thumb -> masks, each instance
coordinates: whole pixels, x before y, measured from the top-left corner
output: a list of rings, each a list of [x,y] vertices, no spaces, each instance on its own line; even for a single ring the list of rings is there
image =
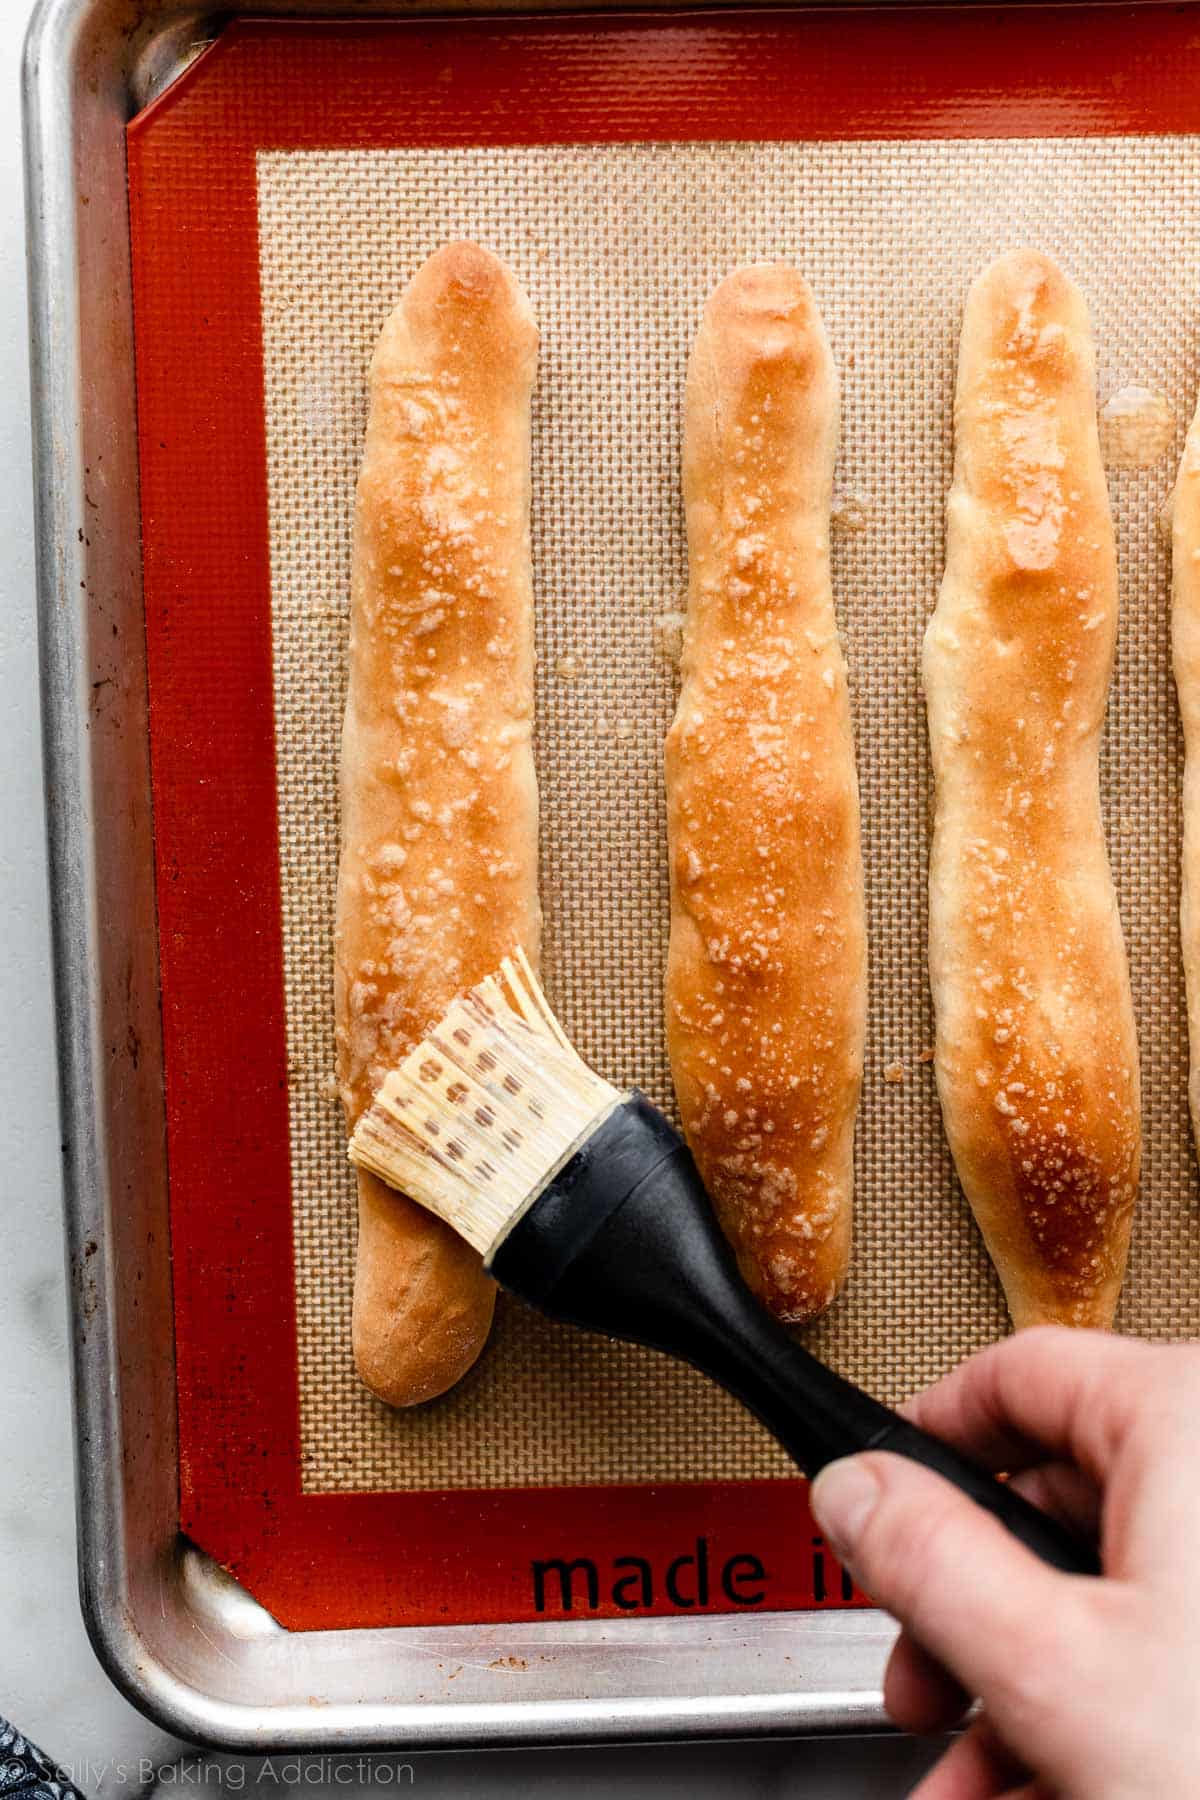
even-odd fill
[[[876,1451],[832,1462],[819,1474],[810,1493],[813,1512],[832,1548],[874,1600],[889,1612],[973,1694],[981,1696],[998,1725],[1028,1723],[1027,1702],[1041,1703],[1056,1689],[1058,1672],[1072,1663],[1071,1646],[1085,1628],[1084,1578],[1063,1575],[1042,1564],[994,1519],[934,1472],[901,1457]]]

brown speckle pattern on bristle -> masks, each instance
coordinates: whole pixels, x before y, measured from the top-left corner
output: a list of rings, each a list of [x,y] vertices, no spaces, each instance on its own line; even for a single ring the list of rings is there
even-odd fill
[[[386,1079],[352,1134],[349,1159],[443,1218],[468,1242],[486,1255],[513,1217],[571,1149],[620,1101],[617,1091],[598,1078],[564,1041],[524,956],[519,950],[497,973],[454,1003],[444,1018]]]

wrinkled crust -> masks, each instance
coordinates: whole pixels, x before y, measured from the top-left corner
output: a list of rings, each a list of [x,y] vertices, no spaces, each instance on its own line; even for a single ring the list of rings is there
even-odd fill
[[[461,991],[484,977],[519,943],[536,959],[541,924],[536,891],[537,797],[532,757],[533,625],[529,561],[530,409],[538,337],[527,299],[504,264],[475,245],[457,242],[441,249],[419,270],[382,330],[371,364],[369,414],[354,516],[349,683],[341,762],[342,834],[335,949],[335,1004],[340,1092],[351,1128],[383,1080]],[[495,1293],[475,1254],[440,1222],[361,1175],[353,1341],[360,1375],[373,1392],[393,1404],[415,1404],[451,1386],[478,1354],[487,1334]]]
[[[684,471],[691,576],[679,705],[665,748],[672,917],[666,988],[668,1049],[685,1132],[746,1279],[781,1319],[802,1323],[828,1306],[844,1280],[850,1248],[853,1123],[859,1095],[865,1025],[865,946],[858,804],[844,660],[837,635],[829,577],[829,515],[838,418],[837,383],[823,325],[807,281],[786,264],[737,270],[711,296],[691,356],[685,402]]]
[[[1140,1160],[1139,1072],[1127,966],[1099,812],[1099,742],[1115,643],[1117,600],[1115,551],[1096,425],[1094,355],[1084,300],[1048,258],[1021,250],[998,260],[976,281],[966,304],[956,397],[956,462],[948,510],[947,566],[924,646],[924,675],[937,794],[930,891],[930,969],[937,1019],[937,1077],[947,1132],[960,1176],[1018,1322],[1111,1323],[1125,1263]]]

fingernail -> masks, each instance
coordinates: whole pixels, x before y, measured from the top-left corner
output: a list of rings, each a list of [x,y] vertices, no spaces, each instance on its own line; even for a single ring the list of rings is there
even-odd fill
[[[810,1502],[817,1521],[835,1553],[843,1560],[851,1558],[880,1496],[880,1485],[872,1469],[856,1456],[833,1461],[820,1472],[811,1489]]]

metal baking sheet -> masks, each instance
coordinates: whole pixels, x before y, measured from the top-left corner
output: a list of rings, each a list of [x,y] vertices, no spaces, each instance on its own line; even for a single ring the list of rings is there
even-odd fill
[[[206,20],[150,7],[137,21],[107,5],[50,0],[31,27],[27,88],[46,728],[80,1461],[81,1577],[88,1624],[104,1662],[130,1695],[178,1734],[240,1748],[495,1743],[868,1728],[883,1723],[878,1681],[893,1628],[872,1611],[289,1633],[179,1534],[159,975],[156,947],[123,131],[128,115],[165,86],[215,31]],[[1114,54],[1114,31],[1136,28],[1136,11],[1110,12],[1102,45],[1066,97],[1048,69],[1009,56],[1005,86],[973,88],[985,45],[1013,41],[1012,21],[980,10],[974,53],[960,53],[926,127],[933,136],[980,136],[980,108],[998,136],[1182,129],[1180,81],[1151,108]],[[1064,38],[1086,30],[1078,15],[1062,14]],[[318,16],[295,4],[274,10],[289,18]],[[936,15],[924,14],[919,28],[936,41]]]
[[[25,73],[43,680],[78,1459],[80,1585],[85,1618],[97,1652],[116,1684],[165,1728],[193,1741],[240,1749],[495,1745],[877,1728],[883,1721],[878,1684],[893,1628],[874,1612],[289,1633],[178,1533],[174,1368],[139,526],[124,124],[216,34],[206,17],[149,5],[131,22],[129,7],[104,0],[46,0],[30,24]],[[320,7],[257,8],[310,18]]]

